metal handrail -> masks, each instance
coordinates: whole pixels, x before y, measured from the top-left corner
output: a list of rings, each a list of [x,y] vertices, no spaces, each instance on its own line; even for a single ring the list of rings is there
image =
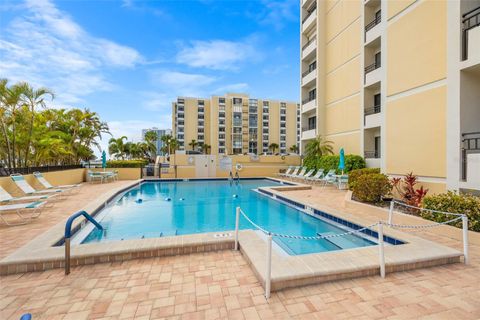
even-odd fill
[[[381,107],[382,106],[379,105],[375,106],[368,108],[365,109],[364,114],[365,116],[379,113],[381,112]]]
[[[366,74],[375,70],[381,67],[381,63],[379,62],[375,62],[371,64],[366,67],[365,68],[365,74]]]
[[[314,68],[310,70],[310,69],[302,73],[302,78],[316,70],[316,67]]]
[[[315,42],[315,38],[311,39],[302,47],[302,50],[306,50],[304,49],[309,46],[314,40]]]
[[[380,157],[380,155],[378,151],[365,151],[364,154],[364,158],[369,159],[379,159]]]
[[[365,26],[365,32],[367,32],[372,29],[381,22],[381,15],[380,15],[376,17],[374,17],[376,18]]]
[[[103,230],[104,228],[90,215],[85,211],[81,210],[70,216],[67,221],[65,227],[64,245],[65,247],[65,275],[68,275],[70,272],[70,246],[71,230],[73,221],[77,218],[81,216],[83,216],[89,221],[93,223],[99,230]]]
[[[306,99],[305,98],[302,102],[302,104],[305,104],[316,99],[316,96],[312,97],[310,97]]]
[[[462,45],[463,43],[462,50],[462,60],[467,60],[468,58],[468,31],[476,27],[480,26],[480,6],[478,7],[473,9],[462,15]]]
[[[315,5],[307,10],[308,14],[306,16],[302,21],[302,24],[314,13],[317,8],[316,3]]]

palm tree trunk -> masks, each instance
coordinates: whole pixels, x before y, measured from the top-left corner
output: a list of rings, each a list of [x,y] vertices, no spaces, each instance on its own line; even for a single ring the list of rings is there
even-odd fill
[[[2,118],[1,122],[2,126],[2,131],[5,141],[7,149],[7,162],[8,168],[12,168],[12,167],[11,148],[9,139],[8,138],[7,130],[5,122],[4,122]]]

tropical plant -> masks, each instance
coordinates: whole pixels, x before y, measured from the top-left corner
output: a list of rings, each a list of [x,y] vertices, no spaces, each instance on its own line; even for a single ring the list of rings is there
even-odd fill
[[[398,194],[405,203],[412,206],[419,207],[423,199],[426,195],[429,189],[424,189],[423,186],[416,188],[418,177],[413,174],[412,171],[402,178],[392,178],[392,184]]]
[[[427,196],[422,200],[422,207],[427,209],[445,212],[464,214],[468,217],[469,230],[480,232],[480,197],[475,196],[468,194],[459,194],[449,190],[447,193]],[[439,213],[422,210],[420,215],[424,218],[438,222],[444,222],[452,219],[452,216]],[[458,227],[462,227],[462,221],[459,220],[453,224]]]
[[[392,189],[391,183],[389,179],[386,175],[378,173],[373,173],[369,174],[360,175],[354,185],[352,194],[354,198],[360,201],[364,202],[377,203],[381,202],[383,197],[390,193]]]
[[[350,190],[353,190],[356,184],[356,182],[360,176],[368,174],[379,174],[380,172],[380,168],[365,168],[361,169],[356,169],[349,172],[348,177],[348,186]]]
[[[271,143],[269,146],[269,150],[273,151],[271,152],[275,154],[276,149],[280,148],[278,147],[280,146],[276,143]]]
[[[190,143],[188,145],[192,147],[192,150],[195,150],[197,145],[198,145],[198,142],[194,139],[192,139]]]
[[[312,157],[304,159],[303,165],[310,169],[317,169],[332,170],[330,169],[336,170],[337,174],[342,172],[338,169],[339,161],[339,155],[326,155],[319,157]],[[345,164],[344,173],[347,173],[353,170],[365,168],[366,162],[361,156],[357,155],[350,155],[345,155]]]
[[[306,160],[313,159],[327,155],[333,155],[333,142],[328,140],[326,140],[320,135],[319,134],[316,138],[309,141],[308,142],[305,147],[305,155],[304,159],[308,159]]]
[[[143,168],[144,166],[148,164],[148,160],[144,159],[137,159],[133,160],[111,160],[107,161],[107,167],[112,168]]]
[[[290,147],[290,151],[294,153],[298,153],[299,149],[297,145],[293,145]]]
[[[161,141],[163,142],[162,152],[170,154],[175,153],[175,150],[177,150],[179,145],[178,142],[173,136],[169,135],[164,135],[161,137]]]
[[[210,149],[211,149],[211,146],[207,144],[202,144],[201,147],[204,154],[208,154]]]

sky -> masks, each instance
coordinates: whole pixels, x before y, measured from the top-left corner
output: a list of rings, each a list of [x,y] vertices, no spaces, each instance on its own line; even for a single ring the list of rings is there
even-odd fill
[[[55,91],[56,97],[50,106],[58,108],[78,107],[93,110],[108,124],[114,137],[125,135],[132,141],[139,141],[142,129],[151,127],[171,128],[171,103],[178,96],[206,97],[232,92],[247,92],[253,97],[297,101],[299,97],[299,0],[258,0],[254,1],[234,0],[163,1],[119,0],[58,0],[0,0],[0,78],[8,78],[11,82],[26,81],[35,86],[45,86]],[[105,136],[101,144],[105,148],[110,137]]]

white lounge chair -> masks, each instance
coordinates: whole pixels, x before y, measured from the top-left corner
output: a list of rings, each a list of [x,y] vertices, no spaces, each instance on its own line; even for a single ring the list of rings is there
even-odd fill
[[[306,181],[316,182],[321,181],[323,177],[324,169],[319,169],[316,174],[310,177],[307,177]]]
[[[14,182],[24,193],[28,195],[41,194],[46,194],[61,193],[65,191],[61,189],[50,189],[38,190],[34,189],[31,185],[27,183],[23,176],[19,174],[13,174],[10,176]]]
[[[58,193],[51,194],[26,196],[18,197],[14,197],[4,189],[0,186],[0,203],[15,202],[31,201],[46,200],[50,200],[58,195]]]
[[[307,171],[304,175],[296,177],[297,179],[304,180],[312,175],[315,171],[315,169],[310,169],[312,170]]]
[[[334,183],[336,181],[335,172],[336,172],[335,169],[331,169],[324,177],[321,181],[323,185],[324,186],[325,186],[330,183]]]
[[[302,168],[299,166],[297,167],[295,167],[294,171],[292,173],[284,175],[286,176],[284,177],[288,177],[286,178],[296,176],[299,171]]]
[[[18,204],[2,205],[0,207],[0,219],[6,224],[10,226],[19,225],[25,224],[31,221],[31,219],[38,218],[42,212],[39,210],[46,202],[38,201],[37,202],[23,203]],[[5,218],[3,215],[7,213],[14,213],[19,217],[19,221],[13,223]],[[21,212],[25,212],[23,211],[32,213],[28,217],[24,216]]]
[[[281,173],[277,174],[281,177],[282,177],[286,176],[292,172],[293,172],[293,171],[295,167],[293,166],[289,166],[285,172],[283,173]]]
[[[307,168],[306,167],[302,167],[301,171],[297,174],[293,174],[289,177],[293,179],[303,176],[306,172]]]
[[[43,176],[42,173],[38,172],[34,172],[33,175],[39,182],[41,185],[47,189],[58,189],[69,190],[75,188],[77,188],[81,185],[79,184],[61,185],[53,187]]]

